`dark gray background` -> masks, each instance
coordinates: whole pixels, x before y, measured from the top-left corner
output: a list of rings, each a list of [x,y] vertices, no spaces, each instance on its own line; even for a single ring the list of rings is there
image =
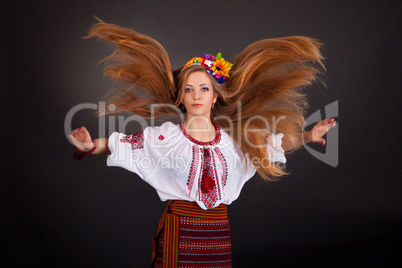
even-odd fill
[[[151,242],[165,204],[159,201],[156,192],[136,175],[122,169],[106,167],[106,156],[90,156],[79,162],[72,159],[75,150],[64,134],[64,120],[67,113],[75,105],[86,102],[98,103],[114,84],[102,76],[103,65],[96,63],[112,52],[113,46],[100,41],[82,39],[97,16],[105,21],[132,28],[158,40],[168,51],[174,68],[203,52],[221,53],[229,61],[249,44],[261,39],[294,35],[303,35],[321,39],[325,44],[323,51],[326,58],[328,90],[314,86],[309,88],[310,114],[335,101],[339,101],[339,167],[333,168],[316,159],[303,148],[288,159],[287,168],[291,173],[277,182],[265,183],[257,176],[247,183],[239,199],[229,206],[234,267],[290,267],[303,264],[320,267],[351,266],[373,264],[388,265],[395,260],[400,262],[402,211],[400,154],[401,26],[401,1],[379,1],[164,1],[54,1],[4,2],[2,9],[1,65],[3,78],[1,83],[3,164],[1,183],[1,267],[28,267],[48,264],[58,267],[146,267],[150,264]],[[86,126],[95,139],[98,135],[98,120],[89,109],[74,116],[73,127]],[[139,131],[138,126],[133,125],[126,132]]]

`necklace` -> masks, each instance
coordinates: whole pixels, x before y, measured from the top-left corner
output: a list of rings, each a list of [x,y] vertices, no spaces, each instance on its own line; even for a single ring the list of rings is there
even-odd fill
[[[213,126],[214,125],[216,133],[215,139],[213,141],[205,142],[200,141],[190,136],[186,131],[184,125],[184,120],[183,118],[180,122],[180,128],[185,136],[191,141],[196,144],[205,146],[206,145],[211,145],[211,146],[216,144],[219,143],[221,136],[220,130],[218,125],[216,122],[212,122]]]

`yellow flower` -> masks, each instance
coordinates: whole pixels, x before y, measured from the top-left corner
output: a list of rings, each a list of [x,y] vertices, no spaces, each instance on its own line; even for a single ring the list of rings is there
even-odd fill
[[[222,76],[230,77],[229,76],[229,74],[228,74],[232,66],[232,64],[231,63],[226,61],[222,58],[220,59],[215,61],[215,63],[212,69],[215,73],[219,74]]]

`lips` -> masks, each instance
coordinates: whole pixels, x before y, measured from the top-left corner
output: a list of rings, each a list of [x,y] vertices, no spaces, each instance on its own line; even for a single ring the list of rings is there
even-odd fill
[[[194,104],[191,106],[196,107],[201,107],[203,105],[201,104]]]

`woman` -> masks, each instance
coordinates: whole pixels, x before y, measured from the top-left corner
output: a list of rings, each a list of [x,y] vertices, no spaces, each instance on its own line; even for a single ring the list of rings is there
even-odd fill
[[[313,63],[323,67],[319,41],[305,37],[291,37],[263,40],[248,46],[231,64],[223,59],[220,53],[193,58],[183,68],[173,71],[167,53],[157,41],[134,31],[100,21],[91,28],[89,37],[98,36],[103,39],[114,42],[117,46],[115,52],[106,60],[115,62],[106,68],[105,73],[112,78],[125,82],[129,90],[118,90],[119,94],[108,101],[116,106],[115,112],[128,111],[147,118],[182,113],[180,124],[167,122],[157,127],[149,126],[139,133],[131,135],[115,132],[107,139],[92,139],[85,127],[73,130],[70,137],[82,154],[108,154],[107,165],[119,166],[135,173],[155,188],[162,201],[169,201],[158,227],[152,260],[153,267],[220,267],[231,267],[231,255],[230,232],[226,206],[237,199],[244,184],[258,172],[266,181],[287,174],[277,163],[286,163],[285,153],[291,153],[307,142],[325,142],[322,136],[337,123],[332,119],[326,119],[317,123],[310,132],[303,132],[304,113],[307,106],[302,88],[318,79],[319,69]],[[144,92],[148,98],[135,96],[138,91]],[[159,110],[152,110],[150,104],[158,104]]]

